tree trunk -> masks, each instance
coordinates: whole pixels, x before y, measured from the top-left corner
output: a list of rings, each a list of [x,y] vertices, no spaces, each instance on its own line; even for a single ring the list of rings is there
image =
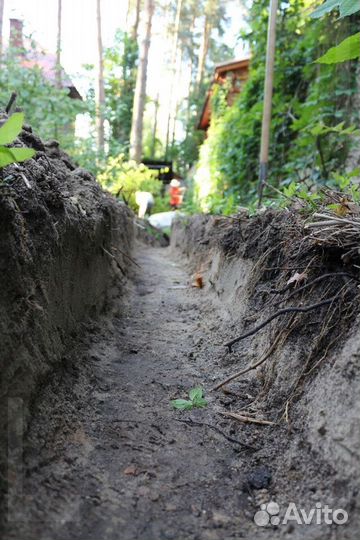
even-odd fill
[[[62,88],[61,65],[61,52],[62,30],[62,0],[58,0],[58,4],[57,27],[57,37],[56,60],[56,83],[58,88]]]
[[[4,4],[4,0],[0,0],[0,57],[2,56],[3,42],[3,22]]]
[[[154,103],[155,106],[154,117],[153,131],[152,138],[151,157],[154,158],[155,156],[156,148],[156,144],[157,126],[158,120],[159,100],[159,91],[158,91],[156,99]]]
[[[208,54],[210,37],[211,27],[210,23],[207,16],[205,14],[203,34],[201,43],[199,51],[199,56],[197,78],[196,82],[197,86],[197,90],[199,90],[202,83],[205,69],[207,54]]]
[[[140,18],[140,16],[141,0],[136,0],[135,17],[134,24],[133,24],[131,36],[133,40],[136,40],[138,36],[138,30]]]
[[[177,0],[177,8],[175,20],[175,25],[173,41],[172,47],[171,62],[171,68],[172,72],[171,77],[171,81],[169,93],[168,113],[167,126],[166,137],[165,156],[165,160],[168,155],[170,135],[170,129],[173,112],[173,96],[176,76],[178,63],[177,61],[178,57],[178,46],[181,17],[182,4],[183,0]]]
[[[143,120],[144,112],[145,108],[148,58],[151,39],[151,35],[152,19],[154,11],[154,0],[145,0],[145,17],[143,33],[143,40],[141,45],[139,62],[134,99],[132,123],[130,141],[130,158],[138,162],[141,162],[142,152]]]
[[[97,135],[98,151],[102,153],[104,152],[105,143],[104,126],[105,89],[104,84],[104,68],[103,51],[102,36],[101,13],[101,0],[97,0],[97,31],[98,53],[98,75],[97,94],[96,121]]]
[[[178,89],[179,89],[181,85],[183,60],[182,62],[182,51],[179,51],[177,65],[175,78],[176,84],[174,95],[174,104],[172,112],[171,123],[171,138],[172,146],[174,145],[176,137],[176,127],[180,106],[180,97]]]

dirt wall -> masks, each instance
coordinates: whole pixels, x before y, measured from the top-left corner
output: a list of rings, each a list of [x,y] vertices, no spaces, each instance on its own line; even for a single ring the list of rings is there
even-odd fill
[[[23,398],[25,418],[37,387],[62,362],[64,352],[76,334],[81,334],[81,324],[91,317],[95,317],[108,306],[112,293],[124,284],[131,265],[128,255],[131,251],[133,235],[133,215],[126,207],[104,193],[90,173],[77,167],[60,149],[55,141],[45,144],[26,125],[16,145],[25,144],[38,150],[36,156],[22,165],[12,165],[0,171],[0,338],[1,342],[0,369],[1,374],[0,389],[2,408],[1,420],[2,450],[6,425],[8,397]]]
[[[341,302],[323,306],[308,313],[289,313],[276,319],[257,333],[235,344],[230,354],[225,347],[217,362],[223,366],[223,380],[266,357],[262,364],[215,391],[221,393],[224,389],[232,395],[247,396],[251,399],[234,403],[233,411],[245,410],[249,415],[274,422],[274,428],[264,428],[263,448],[257,459],[272,471],[272,482],[268,496],[282,507],[294,500],[305,508],[320,503],[346,509],[350,517],[347,526],[333,532],[331,538],[354,539],[359,528],[359,484],[360,396],[360,372],[359,367],[360,345],[360,307],[357,281],[347,278],[333,277],[325,279],[286,300],[287,296],[307,282],[324,274],[348,273],[358,279],[358,271],[352,261],[344,265],[341,251],[330,252],[308,242],[301,215],[270,211],[251,220],[245,216],[233,219],[210,216],[197,216],[180,220],[174,224],[172,243],[173,250],[187,256],[192,271],[203,274],[204,294],[209,293],[218,309],[219,329],[224,343],[254,328],[281,308],[316,304],[340,291],[347,291]],[[295,531],[293,538],[327,538],[330,531],[317,526]],[[296,274],[304,273],[304,281],[287,284]],[[234,434],[246,428],[234,421]],[[259,538],[268,538],[265,532],[259,531]]]

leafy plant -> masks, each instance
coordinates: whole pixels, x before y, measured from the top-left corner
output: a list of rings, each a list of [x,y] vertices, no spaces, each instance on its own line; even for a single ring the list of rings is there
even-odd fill
[[[359,32],[343,40],[339,45],[332,47],[322,56],[317,61],[318,63],[331,64],[339,63],[355,59],[360,57],[360,32]],[[357,0],[327,0],[311,14],[313,18],[319,18],[335,9],[339,9],[341,18],[352,15],[359,11],[360,11],[360,2]]]
[[[2,168],[13,163],[22,162],[31,158],[35,155],[35,151],[33,149],[25,148],[18,148],[3,146],[13,143],[14,141],[21,131],[24,121],[24,113],[14,113],[0,128],[0,168]]]
[[[201,408],[206,407],[208,403],[203,397],[203,389],[200,387],[196,387],[192,389],[188,392],[189,400],[181,399],[176,399],[171,401],[171,405],[176,409],[185,410],[190,410],[194,408]]]
[[[115,158],[110,157],[103,171],[98,176],[98,182],[116,196],[122,197],[127,204],[135,211],[138,207],[135,200],[135,193],[138,191],[146,191],[151,193],[155,197],[160,195],[163,183],[157,177],[159,172],[151,170],[143,164],[139,164],[131,160],[126,160],[124,153]]]

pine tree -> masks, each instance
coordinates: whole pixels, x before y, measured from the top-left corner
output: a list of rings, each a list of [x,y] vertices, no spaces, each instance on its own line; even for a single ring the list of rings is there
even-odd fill
[[[154,0],[145,0],[144,19],[143,38],[140,50],[140,54],[134,100],[132,123],[130,142],[130,157],[139,163],[141,161],[142,153],[143,121],[145,107],[148,60],[151,38],[152,19],[154,12]]]

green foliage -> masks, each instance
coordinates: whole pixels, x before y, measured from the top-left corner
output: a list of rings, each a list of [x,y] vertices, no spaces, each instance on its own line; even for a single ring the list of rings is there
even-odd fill
[[[14,113],[0,128],[0,168],[2,168],[13,163],[22,162],[31,158],[35,155],[35,151],[33,149],[25,148],[11,148],[3,146],[14,142],[14,141],[21,132],[24,121],[24,113]]]
[[[276,187],[306,179],[310,181],[323,183],[329,180],[334,171],[343,172],[352,141],[357,132],[352,125],[356,119],[352,105],[352,99],[357,90],[355,64],[321,65],[313,63],[319,54],[357,25],[357,21],[340,19],[331,12],[323,19],[308,19],[308,0],[290,0],[280,4],[278,25],[270,154],[270,184]],[[250,77],[232,106],[228,107],[224,98],[224,88],[217,88],[212,99],[212,120],[207,139],[202,146],[195,181],[194,196],[200,200],[204,211],[230,211],[231,205],[252,205],[256,195],[261,128],[267,34],[268,0],[259,0],[251,5],[249,20],[250,31],[242,37],[247,40],[252,51]],[[228,199],[221,205],[221,198]]]
[[[200,387],[195,387],[189,391],[189,400],[181,399],[171,400],[171,404],[175,409],[186,410],[190,410],[194,408],[202,408],[207,406],[208,402],[204,399],[203,394],[203,389]]]
[[[99,183],[106,189],[116,196],[122,196],[133,210],[137,210],[137,205],[135,201],[135,195],[136,191],[146,191],[152,193],[154,197],[161,194],[162,182],[157,178],[158,173],[148,168],[143,164],[139,164],[134,161],[127,161],[124,154],[121,154],[115,158],[110,157],[103,171],[98,176]]]
[[[317,61],[318,63],[331,64],[339,63],[355,59],[360,57],[360,33],[356,33],[342,41],[339,45],[332,47],[321,57]],[[360,11],[360,2],[357,0],[326,0],[323,5],[316,9],[312,14],[312,18],[318,18],[323,16],[334,9],[339,9],[341,18],[355,14],[356,12]]]
[[[318,63],[328,64],[332,64],[339,63],[354,59],[360,57],[360,32],[348,37],[344,40],[338,45],[329,49],[326,53],[317,60]]]
[[[325,14],[330,12],[335,9],[340,9],[340,18],[351,15],[355,13],[360,10],[359,2],[356,0],[327,0],[319,7],[313,11],[312,16],[314,18],[319,18],[324,16]]]
[[[43,139],[57,139],[65,150],[71,154],[75,142],[74,124],[76,115],[86,110],[86,104],[80,101],[69,98],[67,89],[59,89],[45,78],[39,67],[22,67],[17,51],[9,49],[5,57],[1,58],[0,81],[0,107],[5,108],[12,90],[17,92],[17,106],[21,107],[26,113],[27,122],[32,126],[34,130],[40,133]]]
[[[119,31],[115,34],[115,42],[112,47],[105,49],[104,56],[105,104],[105,117],[109,122],[111,130],[109,141],[109,151],[110,155],[115,155],[120,151],[127,153],[129,146],[134,95],[136,80],[138,53],[138,46],[137,41],[133,39],[126,33]]]

